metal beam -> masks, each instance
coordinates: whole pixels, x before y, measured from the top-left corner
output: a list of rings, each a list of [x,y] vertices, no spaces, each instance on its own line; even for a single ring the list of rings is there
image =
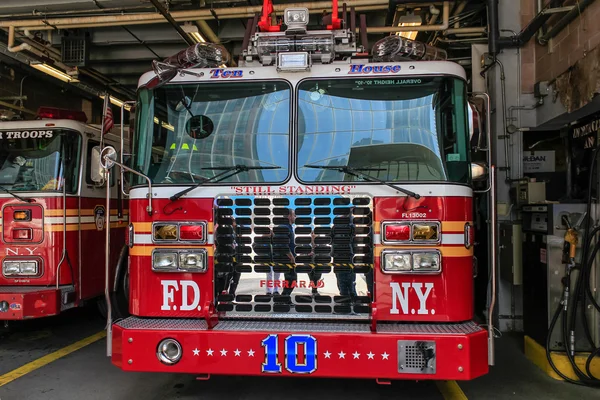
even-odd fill
[[[64,18],[39,18],[38,20],[30,19],[25,20],[21,19],[0,21],[0,27],[14,26],[20,29],[28,29],[33,31],[42,30],[95,27],[104,26],[117,26],[161,23],[165,21],[164,17],[157,13],[138,13],[133,14]],[[262,11],[262,6],[245,6],[241,7],[227,7],[212,9],[199,9],[187,11],[175,11],[169,14],[174,21],[187,21],[213,19],[213,12],[221,19],[234,19],[250,17]],[[313,14],[331,10],[331,1],[317,1],[313,2],[287,3],[274,5],[274,11],[280,12],[289,7],[306,7]],[[347,0],[347,7],[355,7],[357,11],[363,11],[387,9],[388,0]]]
[[[163,6],[158,0],[149,0],[156,8],[159,12],[173,27],[187,44],[191,46],[195,44],[195,42],[181,27],[173,18],[167,10]]]

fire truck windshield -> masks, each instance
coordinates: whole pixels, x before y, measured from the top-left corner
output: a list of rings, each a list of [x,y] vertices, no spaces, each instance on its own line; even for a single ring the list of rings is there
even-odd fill
[[[273,80],[261,82],[248,82],[180,84],[169,84],[152,90],[140,89],[138,120],[134,141],[133,168],[149,176],[155,184],[196,184],[207,181],[216,181],[216,175],[223,172],[219,167],[241,165],[248,167],[217,181],[232,183],[257,182],[282,182],[289,176],[290,142],[290,107],[291,89],[288,82]],[[141,184],[146,183],[134,177],[134,183]]]
[[[13,192],[48,191],[62,191],[66,176],[66,193],[72,193],[76,192],[79,167],[79,159],[80,135],[76,132],[58,129],[16,129],[9,131],[0,131],[0,186]]]
[[[470,178],[468,143],[467,102],[466,86],[463,80],[449,77],[407,76],[403,77],[362,79],[313,79],[301,81],[298,88],[298,177],[305,182],[327,182],[360,181],[362,176],[345,172],[343,168],[312,168],[309,166],[348,167],[357,170],[368,168],[370,176],[388,182],[419,181],[447,181],[468,183]]]

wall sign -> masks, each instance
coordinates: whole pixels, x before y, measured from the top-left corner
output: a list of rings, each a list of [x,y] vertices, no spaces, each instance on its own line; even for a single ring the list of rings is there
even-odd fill
[[[524,153],[523,158],[523,173],[530,173],[555,172],[555,151],[537,151],[533,152],[528,152]]]

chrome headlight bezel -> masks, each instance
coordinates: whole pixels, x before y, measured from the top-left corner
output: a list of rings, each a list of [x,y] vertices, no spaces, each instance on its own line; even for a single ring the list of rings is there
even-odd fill
[[[17,278],[24,277],[33,278],[41,276],[42,268],[42,260],[38,258],[31,259],[27,258],[16,258],[6,257],[2,262],[2,275],[7,278]],[[8,265],[12,267],[13,271],[8,272]],[[32,268],[27,272],[23,272],[25,268]]]
[[[387,249],[382,251],[380,261],[380,270],[385,274],[403,274],[436,275],[440,274],[442,271],[442,256],[440,251],[435,249],[429,250],[397,250]],[[420,268],[415,269],[415,259],[427,254],[433,254],[437,257],[439,268],[434,270],[428,270]],[[398,255],[409,258],[410,269],[404,270],[396,270],[386,269],[386,261],[389,256],[393,256]]]
[[[157,249],[152,252],[152,270],[155,272],[164,272],[171,273],[175,272],[182,273],[206,273],[208,266],[208,254],[206,249],[180,249],[171,248],[167,249]],[[190,268],[182,266],[182,258],[193,256],[193,255],[197,256],[202,265],[200,268]],[[173,260],[168,267],[158,267],[156,264],[159,259],[171,256]]]
[[[199,245],[206,244],[208,239],[208,221],[190,221],[186,222],[164,221],[160,221],[152,223],[152,230],[151,235],[153,243],[162,244],[173,243],[190,244]],[[200,238],[196,239],[181,239],[181,229],[183,226],[188,227],[202,227],[202,234]],[[159,238],[159,230],[162,228],[169,228],[174,231],[174,238]]]
[[[381,241],[383,244],[394,245],[430,245],[432,246],[440,244],[442,239],[441,225],[440,221],[432,220],[386,220],[381,223]],[[386,228],[389,226],[409,226],[409,240],[401,240],[388,238],[386,234]],[[421,226],[422,225],[433,228],[437,235],[435,239],[415,239],[416,231],[415,227]]]

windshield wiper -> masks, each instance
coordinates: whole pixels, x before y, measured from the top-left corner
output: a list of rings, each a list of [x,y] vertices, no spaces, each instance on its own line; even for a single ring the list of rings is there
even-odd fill
[[[205,184],[210,182],[214,183],[222,181],[230,177],[238,174],[242,172],[246,172],[252,170],[257,170],[280,169],[280,166],[257,166],[237,165],[232,166],[215,167],[203,168],[200,169],[204,170],[217,170],[222,171],[214,176],[186,189],[171,196],[169,200],[174,201],[180,198],[184,195],[193,190]]]
[[[21,201],[29,203],[33,202],[33,200],[31,199],[22,197],[7,189],[1,186],[0,185],[0,190],[11,195],[17,199]]]
[[[367,181],[380,183],[388,186],[396,190],[416,199],[420,199],[420,195],[416,193],[380,179],[364,173],[361,171],[382,171],[386,169],[374,168],[355,168],[347,166],[333,166],[311,165],[306,164],[302,167],[310,168],[328,170],[336,170],[356,177],[361,178]]]

